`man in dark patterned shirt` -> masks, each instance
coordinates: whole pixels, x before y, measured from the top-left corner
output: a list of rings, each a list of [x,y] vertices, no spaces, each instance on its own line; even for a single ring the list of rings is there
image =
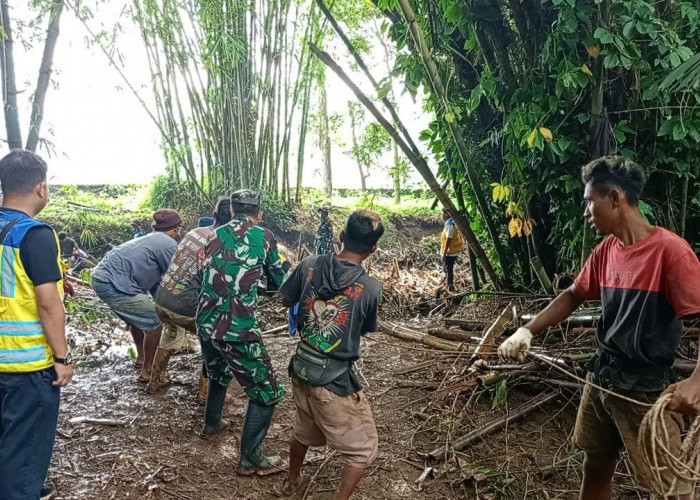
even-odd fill
[[[285,274],[273,232],[258,225],[262,217],[257,193],[249,190],[238,190],[231,195],[231,222],[216,229],[206,246],[201,291],[196,318],[197,331],[210,382],[206,405],[203,434],[212,435],[227,429],[230,423],[222,417],[227,386],[234,376],[250,398],[242,432],[238,473],[247,475],[273,467],[280,461],[279,457],[265,457],[262,452],[262,445],[276,406],[286,392],[278,379],[263,341],[256,313],[259,283],[264,275],[277,286],[281,285]]]
[[[333,227],[332,222],[329,216],[330,205],[325,204],[318,210],[321,220],[317,232],[315,245],[316,255],[323,255],[333,253]]]

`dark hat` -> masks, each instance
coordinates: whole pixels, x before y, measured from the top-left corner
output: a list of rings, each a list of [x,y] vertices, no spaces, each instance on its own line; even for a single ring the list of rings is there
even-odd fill
[[[177,211],[168,209],[157,210],[153,215],[153,221],[152,226],[153,230],[163,232],[171,230],[181,225],[182,221],[180,214]]]

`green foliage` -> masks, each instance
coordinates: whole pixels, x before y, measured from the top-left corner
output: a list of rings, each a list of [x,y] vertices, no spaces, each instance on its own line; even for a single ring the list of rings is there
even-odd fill
[[[145,210],[139,206],[145,192],[144,186],[100,186],[79,188],[72,185],[52,187],[49,203],[38,217],[50,223],[57,231],[64,231],[74,238],[80,247],[94,257],[100,256],[109,249],[111,245],[120,243],[132,237],[130,222],[135,218],[145,221],[151,218],[151,210]]]
[[[439,164],[439,176],[461,186],[467,211],[481,241],[488,241],[461,162],[447,125],[456,122],[465,133],[471,164],[477,167],[480,184],[497,186],[491,206],[505,236],[514,219],[533,222],[531,238],[537,238],[538,245],[513,245],[512,258],[522,261],[520,278],[527,284],[529,254],[535,246],[550,272],[573,271],[580,266],[583,214],[580,167],[591,159],[591,136],[601,113],[609,119],[610,153],[627,156],[647,168],[650,178],[641,208],[647,219],[682,233],[696,246],[700,241],[700,185],[693,180],[698,177],[697,152],[700,141],[700,87],[691,80],[700,67],[700,60],[691,56],[700,49],[698,3],[687,2],[667,3],[663,9],[650,0],[555,0],[535,3],[535,9],[512,9],[518,2],[419,0],[412,4],[447,91],[447,102],[440,101],[427,85],[425,109],[445,118],[435,120],[419,135]],[[387,31],[400,52],[392,73],[402,78],[406,91],[415,95],[419,87],[428,83],[423,63],[414,48],[405,23],[397,22]],[[670,93],[671,83],[663,81],[671,73],[686,91],[683,95]],[[402,15],[393,2],[380,2],[380,8],[391,8],[402,22]],[[605,6],[609,5],[609,21],[605,20]]]
[[[507,404],[507,380],[503,379],[498,383],[496,387],[493,391],[493,396],[492,409],[500,408],[504,408]]]

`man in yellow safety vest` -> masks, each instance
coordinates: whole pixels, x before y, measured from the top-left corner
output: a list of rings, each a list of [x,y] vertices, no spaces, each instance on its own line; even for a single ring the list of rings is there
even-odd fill
[[[0,497],[4,500],[49,498],[55,488],[49,482],[45,483],[54,444],[60,399],[60,387],[65,387],[72,379],[73,369],[69,361],[65,333],[65,313],[62,300],[62,273],[57,234],[50,226],[33,218],[46,206],[48,199],[47,166],[43,159],[29,151],[14,149],[0,161],[0,183],[3,194],[3,203],[0,209]]]

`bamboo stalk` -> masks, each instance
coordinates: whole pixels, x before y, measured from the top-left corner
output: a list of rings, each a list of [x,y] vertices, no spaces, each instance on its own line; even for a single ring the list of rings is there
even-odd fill
[[[490,327],[485,332],[481,341],[472,355],[470,361],[480,359],[484,356],[494,353],[495,349],[494,340],[496,337],[501,335],[511,320],[512,316],[512,308],[515,303],[511,301],[504,309]]]
[[[428,455],[435,460],[446,456],[450,450],[455,451],[459,451],[463,450],[472,443],[488,436],[525,417],[536,410],[560,396],[559,390],[548,392],[543,392],[511,413],[503,417],[494,420],[485,425],[475,429],[453,443],[452,446],[444,446],[431,451]]]

